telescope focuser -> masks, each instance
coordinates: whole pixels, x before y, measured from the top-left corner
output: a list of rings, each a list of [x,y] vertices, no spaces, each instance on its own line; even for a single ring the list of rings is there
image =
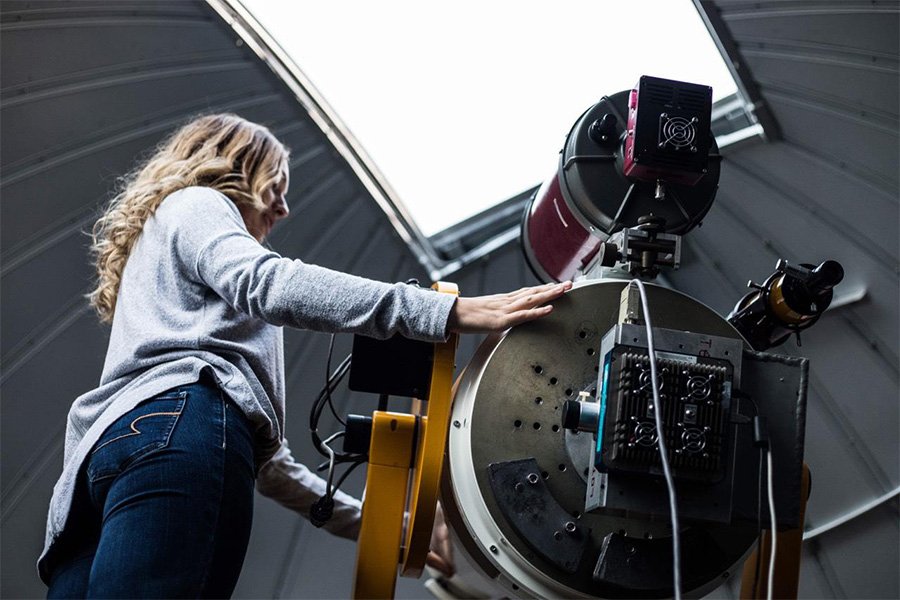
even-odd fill
[[[728,317],[728,321],[741,333],[756,350],[761,351],[782,344],[791,334],[795,334],[800,345],[800,331],[813,325],[830,305],[833,298],[833,287],[843,279],[844,273],[842,266],[835,260],[826,260],[817,266],[810,264],[793,265],[782,259],[777,262],[775,271],[762,285],[749,281],[748,286],[754,290],[743,297]]]

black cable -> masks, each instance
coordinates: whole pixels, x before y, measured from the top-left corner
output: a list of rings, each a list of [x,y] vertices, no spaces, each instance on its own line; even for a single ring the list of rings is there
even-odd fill
[[[352,463],[360,461],[365,462],[367,461],[367,455],[353,454],[342,453],[344,456],[335,456],[335,464],[339,464]],[[328,468],[330,460],[326,460],[317,465],[316,472],[321,472]]]
[[[361,459],[352,462],[351,466],[345,471],[337,481],[333,487],[332,495],[338,490],[346,479],[357,467],[367,461]]]
[[[327,382],[331,380],[331,362],[336,334],[332,333],[330,339],[326,362],[326,369],[325,373]],[[326,385],[328,405],[334,417],[346,428],[346,422],[340,417],[335,409],[331,393],[329,386]]]
[[[310,427],[310,433],[314,446],[321,455],[328,457],[331,455],[318,433],[319,419],[330,394],[343,379],[348,371],[351,364],[352,355],[348,355],[337,368],[328,378],[325,386],[319,394],[311,407],[309,427]],[[339,452],[335,452],[336,458],[359,458],[355,455]]]
[[[310,428],[316,428],[329,393],[333,391],[342,380],[349,368],[352,356],[348,356],[327,380],[325,386],[320,392],[313,404],[310,417]]]
[[[348,355],[333,373],[331,369],[331,361],[333,354],[335,334],[331,334],[326,361],[325,384],[311,406],[309,423],[310,433],[314,447],[329,460],[317,467],[317,471],[328,469],[324,495],[314,502],[310,508],[309,517],[310,523],[316,527],[322,527],[332,518],[334,507],[334,494],[353,470],[360,464],[367,460],[365,456],[336,451],[330,447],[329,443],[345,435],[345,431],[336,432],[323,441],[318,432],[320,418],[326,403],[334,417],[346,429],[347,423],[338,414],[334,405],[332,394],[348,372],[352,361],[352,355]],[[347,462],[353,463],[340,477],[335,484],[334,475],[336,465]]]

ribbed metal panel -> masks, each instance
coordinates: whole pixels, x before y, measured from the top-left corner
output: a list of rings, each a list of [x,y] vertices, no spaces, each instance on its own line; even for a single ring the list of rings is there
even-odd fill
[[[900,481],[900,444],[898,440],[898,312],[898,166],[898,58],[900,15],[897,2],[750,1],[701,2],[708,12],[718,11],[747,68],[781,129],[781,141],[727,152],[717,201],[702,229],[690,235],[686,266],[670,278],[678,288],[700,298],[724,314],[745,290],[746,279],[762,280],[782,257],[794,262],[817,262],[830,257],[842,262],[848,275],[837,289],[838,297],[866,291],[863,300],[830,310],[804,338],[802,349],[789,342],[777,350],[811,358],[811,379],[805,456],[813,472],[813,491],[807,514],[807,529],[825,529],[805,546],[800,597],[890,598],[898,596],[898,513],[896,492]],[[887,502],[840,526],[828,528],[859,507],[893,496]]]

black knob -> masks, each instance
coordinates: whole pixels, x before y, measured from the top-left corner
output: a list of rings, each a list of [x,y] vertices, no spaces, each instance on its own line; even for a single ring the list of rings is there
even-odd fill
[[[666,220],[664,217],[648,214],[639,217],[637,222],[642,229],[649,230],[661,231],[665,228]]]
[[[581,413],[581,402],[573,400],[566,400],[563,406],[562,417],[562,424],[563,428],[571,430],[576,430],[579,425]]]
[[[605,242],[601,244],[601,245],[598,251],[598,261],[601,266],[608,267],[614,266],[619,261],[619,250],[615,243]]]
[[[613,115],[608,113],[603,115],[600,119],[594,121],[590,126],[588,130],[589,137],[598,144],[606,144],[617,139],[617,118]]]

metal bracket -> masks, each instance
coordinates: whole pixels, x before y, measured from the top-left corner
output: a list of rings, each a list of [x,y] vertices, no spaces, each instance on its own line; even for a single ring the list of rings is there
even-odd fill
[[[490,484],[499,508],[517,533],[543,558],[568,573],[575,573],[578,569],[590,538],[590,528],[578,525],[573,517],[559,505],[544,483],[539,466],[534,458],[489,464],[488,469]]]

